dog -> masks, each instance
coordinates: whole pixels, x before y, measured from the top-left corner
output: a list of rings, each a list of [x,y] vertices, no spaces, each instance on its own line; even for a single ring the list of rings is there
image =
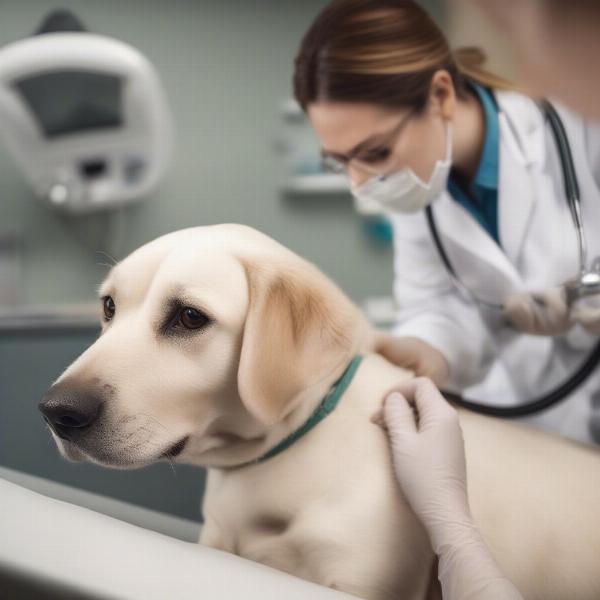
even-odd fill
[[[269,237],[249,227],[230,224],[186,229],[168,234],[139,248],[112,269],[100,289],[103,318],[101,335],[52,385],[39,405],[63,457],[118,468],[135,468],[165,460],[207,467],[208,474],[200,542],[367,600],[425,599],[433,577],[434,556],[424,529],[411,511],[396,482],[386,433],[370,419],[380,411],[385,395],[412,375],[374,352],[377,335],[358,308],[324,273]],[[600,596],[600,454],[591,448],[531,429],[459,410],[467,460],[469,499],[473,516],[503,572],[528,600],[597,600]],[[305,433],[289,440],[310,421],[344,379],[347,388],[331,411]],[[349,365],[357,370],[348,382]]]

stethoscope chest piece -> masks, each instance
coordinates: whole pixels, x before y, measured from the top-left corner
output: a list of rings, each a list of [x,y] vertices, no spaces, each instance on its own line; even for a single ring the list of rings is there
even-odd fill
[[[592,267],[590,271],[584,271],[576,278],[566,283],[564,286],[566,294],[566,300],[569,307],[575,302],[590,296],[594,296],[600,294],[600,256],[593,261]]]

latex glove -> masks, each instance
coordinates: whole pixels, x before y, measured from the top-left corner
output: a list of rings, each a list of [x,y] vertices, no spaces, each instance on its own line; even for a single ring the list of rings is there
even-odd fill
[[[511,295],[504,304],[504,314],[508,321],[519,331],[536,335],[555,336],[566,333],[573,325],[573,320],[566,302],[566,295],[563,287],[556,287],[540,292],[524,292]]]
[[[470,513],[467,496],[466,465],[462,432],[456,411],[449,405],[430,380],[418,378],[405,383],[385,399],[383,411],[384,424],[390,435],[393,460],[397,478],[408,502],[427,530],[434,551],[439,557],[438,575],[444,600],[523,600],[517,589],[503,576],[476,527]]]
[[[409,336],[395,336],[382,332],[376,332],[375,351],[385,357],[389,362],[412,371],[418,376],[430,377],[437,385],[441,385],[449,378],[449,366],[443,354],[421,339]]]
[[[386,398],[383,409],[383,418],[390,437],[394,465],[397,477],[407,500],[432,537],[435,549],[444,542],[449,530],[453,529],[458,522],[462,522],[468,529],[471,525],[470,513],[467,496],[466,469],[463,437],[456,410],[445,400],[431,380],[424,378],[415,378],[398,387]]]
[[[590,333],[596,335],[600,335],[600,295],[595,295],[584,298],[582,298],[573,303],[571,310],[571,315],[573,320],[581,325]]]

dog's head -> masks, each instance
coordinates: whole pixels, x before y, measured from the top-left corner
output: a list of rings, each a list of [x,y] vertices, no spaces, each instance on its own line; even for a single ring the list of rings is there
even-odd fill
[[[164,458],[215,466],[235,464],[241,450],[264,440],[269,431],[300,404],[307,390],[339,374],[369,336],[366,321],[345,295],[314,266],[252,228],[232,224],[189,229],[166,235],[138,249],[112,269],[99,290],[104,318],[100,338],[71,365],[45,394],[39,406],[63,455],[73,460],[87,459],[104,465],[125,468],[139,467]]]

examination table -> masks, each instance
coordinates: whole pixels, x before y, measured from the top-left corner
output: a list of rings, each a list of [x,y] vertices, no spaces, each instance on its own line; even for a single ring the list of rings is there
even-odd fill
[[[187,541],[198,538],[199,524],[148,510],[11,470],[0,468],[0,600],[59,600],[84,599],[163,600],[285,600],[349,600],[355,597],[322,587],[248,560]]]

